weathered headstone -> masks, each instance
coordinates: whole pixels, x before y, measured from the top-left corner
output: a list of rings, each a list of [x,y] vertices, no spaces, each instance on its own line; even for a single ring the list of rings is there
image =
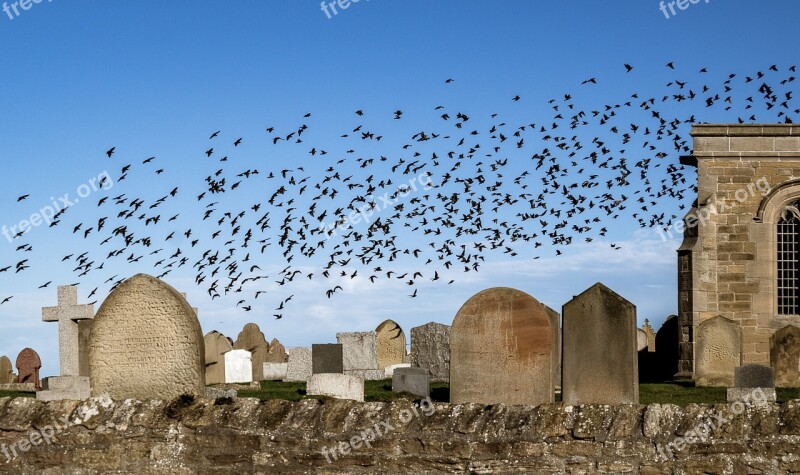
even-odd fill
[[[269,352],[266,361],[268,363],[287,363],[287,356],[286,351],[284,347],[277,339],[273,339],[269,344]]]
[[[509,288],[492,288],[481,292],[470,298],[460,309],[455,317],[450,333],[450,403],[517,404],[537,405],[554,401],[552,370],[552,340],[551,319],[544,306],[531,296],[521,291]]]
[[[775,402],[776,396],[774,374],[773,369],[767,366],[755,364],[747,364],[734,369],[735,388],[728,388],[727,393],[727,403],[742,402],[750,402],[754,403]],[[757,389],[758,398],[755,397],[756,393],[753,389]]]
[[[741,329],[737,323],[724,317],[719,316],[702,322],[697,328],[695,348],[695,360],[694,375],[696,386],[733,387],[735,370],[742,362],[742,344]]]
[[[233,346],[234,349],[243,349],[249,351],[252,355],[253,373],[252,377],[254,382],[263,380],[263,363],[267,361],[269,353],[269,344],[267,343],[264,335],[257,324],[253,323],[248,323],[243,328],[242,332],[240,332]]]
[[[406,357],[406,336],[399,324],[392,320],[387,320],[378,325],[375,331],[376,335],[378,369],[383,370],[388,366],[405,363]]]
[[[561,318],[560,314],[553,309],[545,305],[545,309],[550,317],[550,321],[553,345],[552,357],[553,367],[552,375],[553,379],[553,387],[560,390],[561,386],[562,345]]]
[[[234,349],[224,354],[225,376],[225,383],[249,383],[253,381],[252,356],[248,350]]]
[[[430,395],[430,379],[429,370],[422,368],[415,368],[397,368],[394,372],[392,379],[392,392],[405,392],[425,398]]]
[[[450,375],[450,326],[438,323],[432,322],[411,329],[411,364],[415,367],[429,369],[432,381],[449,381]]]
[[[776,386],[779,387],[796,388],[800,387],[800,328],[789,325],[774,333],[770,341],[770,359],[772,367],[774,371]]]
[[[37,390],[41,389],[39,375],[39,371],[41,367],[41,361],[37,352],[30,348],[25,348],[18,355],[15,363],[18,375],[17,378],[17,383],[32,383]]]
[[[220,384],[225,383],[225,363],[224,354],[232,350],[233,348],[229,338],[217,331],[212,331],[204,336],[205,358],[205,372],[206,384]]]
[[[645,323],[642,329],[647,335],[647,347],[648,351],[652,353],[656,351],[656,334],[654,330],[650,324],[648,319],[645,319]]]
[[[563,356],[562,401],[569,405],[590,404],[638,404],[638,361],[636,345],[636,309],[634,305],[601,283],[597,283],[565,304],[563,308]]]
[[[266,381],[285,381],[287,377],[288,371],[288,363],[264,363],[263,374]]]
[[[636,335],[636,341],[637,351],[643,351],[648,349],[648,343],[647,334],[642,328],[637,328]]]
[[[287,366],[287,373],[285,381],[290,382],[305,382],[312,376],[312,353],[311,348],[300,347],[302,348],[292,348],[287,350],[288,361]]]
[[[197,315],[188,303],[176,290],[159,279],[143,274],[139,274],[123,282],[108,296],[95,317],[90,339],[90,365],[92,396],[107,394],[114,399],[170,399],[186,393],[201,396],[205,395],[204,343]]]
[[[90,375],[89,353],[91,329],[92,328],[93,320],[80,320],[78,323],[78,341],[79,363],[79,376],[85,377],[89,377]]]
[[[364,402],[364,381],[361,377],[343,374],[324,373],[320,374],[315,374],[310,377],[307,384],[307,395],[312,396],[325,396],[340,399],[348,399],[360,402]]]
[[[10,384],[16,382],[14,378],[13,368],[10,360],[7,356],[3,355],[0,359],[0,384]]]
[[[312,344],[312,374],[332,373],[343,374],[344,370],[343,361],[343,348],[341,344]]]
[[[78,291],[76,286],[58,286],[58,307],[43,307],[42,312],[42,319],[46,322],[58,322],[60,370],[60,376],[80,376],[79,321],[90,320],[94,318],[94,310],[93,305],[78,305]]]
[[[337,333],[337,342],[343,345],[343,359],[344,373],[360,377],[367,380],[379,380],[384,378],[384,371],[378,370],[376,332]]]

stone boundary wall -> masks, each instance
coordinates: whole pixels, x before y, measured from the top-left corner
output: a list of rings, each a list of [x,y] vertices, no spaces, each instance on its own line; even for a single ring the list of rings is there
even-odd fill
[[[114,401],[97,397],[83,402],[67,401],[42,402],[29,398],[1,398],[0,403],[0,472],[21,474],[90,473],[182,474],[199,473],[229,474],[256,473],[282,474],[507,473],[544,474],[548,473],[719,474],[793,473],[800,470],[800,401],[752,407],[729,405],[690,405],[683,409],[673,405],[627,406],[570,406],[552,403],[537,407],[434,404],[414,410],[412,402],[370,403],[330,400],[306,400],[302,402],[179,398],[173,401]],[[383,433],[370,442],[350,445],[354,436],[379,427]],[[338,452],[330,465],[321,450],[343,443],[349,454]],[[687,442],[683,437],[704,424],[709,428],[708,435]],[[665,449],[672,442],[673,456]],[[684,440],[680,452],[675,444]]]

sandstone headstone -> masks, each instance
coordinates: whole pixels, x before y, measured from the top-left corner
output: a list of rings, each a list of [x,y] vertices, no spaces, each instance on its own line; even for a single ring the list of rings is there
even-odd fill
[[[357,375],[363,377],[374,374],[378,374],[377,379],[382,379],[384,374],[383,371],[378,371],[376,333],[374,332],[357,332],[355,333],[337,333],[337,342],[343,346],[343,365],[345,374]]]
[[[647,335],[647,347],[648,351],[652,353],[656,351],[656,334],[654,330],[650,324],[648,319],[645,319],[645,323],[642,329]]]
[[[537,405],[554,401],[552,370],[552,338],[551,319],[543,305],[526,293],[510,288],[492,288],[481,292],[470,298],[459,310],[452,325],[450,337],[450,403],[517,404]]]
[[[411,351],[410,362],[415,367],[429,369],[432,381],[449,381],[450,373],[450,326],[438,323],[432,322],[411,329]]]
[[[10,360],[7,356],[3,355],[0,359],[0,384],[10,384],[16,382],[13,371],[13,368]]]
[[[394,320],[386,320],[379,325],[375,330],[376,334],[378,369],[383,370],[388,366],[405,363],[406,357],[406,337],[401,327]]]
[[[332,373],[343,374],[344,370],[343,363],[343,348],[341,344],[312,344],[312,374]]]
[[[93,305],[78,305],[78,299],[77,286],[58,286],[58,307],[46,307],[42,309],[42,319],[46,322],[58,322],[60,370],[60,376],[80,376],[79,328],[78,323],[83,320],[90,320],[94,318],[94,312]]]
[[[39,376],[39,371],[41,367],[41,361],[37,352],[30,348],[26,348],[21,351],[17,357],[15,364],[18,372],[17,383],[32,383],[38,391],[41,388]]]
[[[90,338],[90,369],[92,396],[107,394],[113,399],[170,399],[184,394],[205,395],[204,348],[203,337],[196,313],[176,290],[159,279],[143,274],[139,274],[123,282],[108,296],[95,317]]]
[[[253,381],[259,381],[263,380],[263,363],[267,361],[269,353],[269,344],[267,343],[264,335],[257,324],[253,323],[247,323],[239,334],[233,346],[234,349],[244,349],[252,353],[253,375]]]
[[[312,353],[311,348],[292,348],[287,350],[288,361],[287,366],[287,375],[285,381],[290,382],[305,382],[312,376]]]
[[[266,381],[285,381],[287,377],[288,371],[288,363],[264,363],[263,374]]]
[[[273,339],[269,344],[269,352],[266,361],[268,363],[287,363],[287,356],[286,351],[284,347],[277,339]]]
[[[638,404],[638,360],[636,344],[636,309],[634,305],[601,283],[597,283],[565,304],[563,308],[563,356],[562,401],[569,405],[590,404]]]
[[[234,349],[229,338],[217,331],[212,331],[204,336],[205,358],[205,372],[206,384],[221,384],[225,383],[225,365],[224,354]]]
[[[770,359],[772,367],[774,370],[776,386],[779,387],[796,388],[800,387],[800,328],[790,325],[779,330],[771,337],[770,344]]]
[[[730,387],[734,386],[734,377],[735,369],[742,364],[742,344],[741,329],[737,323],[726,318],[719,316],[702,322],[697,328],[695,351],[695,380],[696,386],[707,386]]]
[[[78,342],[79,364],[79,376],[88,377],[90,376],[90,366],[89,359],[90,337],[93,320],[80,320],[78,323]]]
[[[224,354],[225,376],[225,383],[249,383],[253,381],[252,377],[253,373],[252,366],[252,356],[250,352],[246,350],[238,350],[234,349]]]
[[[392,392],[404,392],[426,398],[430,395],[430,378],[428,369],[413,368],[397,368],[394,372],[392,379]]]
[[[348,399],[360,402],[364,402],[364,381],[361,377],[342,374],[324,373],[312,375],[308,381],[307,386],[307,395],[312,396],[325,396],[340,399]]]
[[[552,351],[553,370],[552,374],[553,378],[553,387],[560,390],[561,386],[562,347],[561,319],[560,314],[553,309],[545,305],[545,308],[550,318],[553,346],[552,345],[553,353]]]
[[[637,351],[642,351],[647,350],[648,341],[646,332],[643,329],[637,328],[636,335],[636,341]]]

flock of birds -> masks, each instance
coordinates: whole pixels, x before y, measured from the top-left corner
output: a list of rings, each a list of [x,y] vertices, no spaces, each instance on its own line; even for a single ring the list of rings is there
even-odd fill
[[[800,112],[793,100],[796,66],[780,68],[776,65],[748,74],[728,74],[714,84],[705,68],[668,82],[663,93],[647,95],[634,93],[617,101],[583,107],[580,94],[564,93],[529,112],[520,96],[511,97],[505,114],[494,113],[477,120],[468,112],[436,105],[430,127],[409,126],[410,133],[394,147],[381,131],[389,121],[408,121],[402,109],[380,120],[379,128],[369,126],[367,110],[355,110],[352,124],[335,140],[309,145],[315,120],[310,112],[289,129],[265,128],[271,149],[258,167],[240,165],[234,155],[248,140],[214,131],[197,154],[197,160],[210,171],[196,191],[168,185],[158,197],[144,197],[160,184],[154,177],[165,173],[156,156],[122,166],[111,190],[97,201],[98,218],[73,219],[72,208],[61,209],[49,225],[50,231],[80,235],[87,246],[63,256],[79,283],[88,276],[104,282],[89,293],[89,300],[105,285],[110,292],[128,276],[104,271],[142,265],[164,278],[181,268],[190,269],[195,281],[213,298],[239,293],[237,306],[248,312],[274,285],[287,286],[300,279],[327,279],[327,299],[342,291],[341,280],[367,276],[370,283],[393,278],[406,283],[413,299],[424,281],[454,283],[444,275],[457,271],[476,272],[491,254],[537,259],[543,250],[560,255],[564,246],[604,238],[613,219],[633,219],[642,228],[667,227],[696,193],[694,170],[684,171],[677,157],[691,153],[689,125],[704,119],[722,117],[741,122],[791,122]],[[0,276],[26,272],[31,268],[26,254],[34,250],[24,233],[13,236],[18,259],[0,268]],[[591,100],[602,97],[598,90],[602,81],[592,76],[577,87]],[[136,193],[115,191],[135,172],[147,174]],[[294,295],[280,299],[272,314],[281,319]],[[112,146],[103,160],[117,162],[120,153]],[[678,75],[674,63],[666,64],[666,73]],[[625,64],[625,72],[634,78],[635,67]],[[513,117],[534,117],[509,123]],[[457,81],[447,79],[445,88]]]

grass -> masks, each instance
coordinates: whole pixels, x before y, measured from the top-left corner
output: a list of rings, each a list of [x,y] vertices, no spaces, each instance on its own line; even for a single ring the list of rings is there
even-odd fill
[[[717,388],[695,387],[693,381],[676,381],[656,384],[640,384],[640,404],[666,403],[684,406],[692,403],[705,404],[720,404],[726,402],[726,388]],[[263,381],[260,390],[239,390],[239,397],[251,397],[263,400],[280,399],[295,401],[312,397],[306,395],[305,384],[301,382],[285,383],[281,382]],[[365,401],[372,402],[388,402],[398,399],[419,399],[418,397],[403,393],[392,393],[391,388],[391,379],[365,382]],[[436,402],[449,402],[449,385],[445,383],[431,383],[431,399]],[[778,402],[785,402],[792,399],[800,399],[800,389],[788,388],[778,388],[777,392]],[[560,401],[560,395],[555,398]]]

